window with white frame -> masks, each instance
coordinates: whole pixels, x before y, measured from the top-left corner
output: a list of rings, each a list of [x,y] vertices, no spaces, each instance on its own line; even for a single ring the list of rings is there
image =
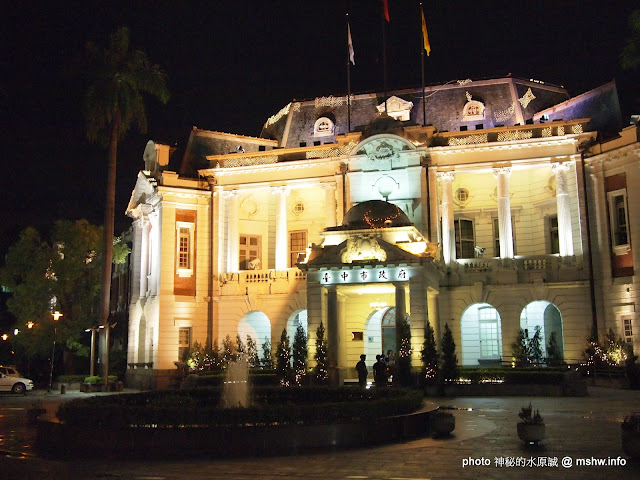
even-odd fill
[[[500,237],[499,220],[496,216],[493,219],[493,229],[494,251],[494,257],[500,257]],[[516,253],[516,246],[515,235],[514,220],[512,216],[511,219],[512,230],[511,228],[513,246],[514,252],[514,256]]]
[[[191,349],[191,327],[180,327],[178,333],[178,361],[186,361],[188,356]]]
[[[321,117],[317,119],[314,125],[314,136],[329,136],[333,135],[334,131],[334,123],[330,118],[326,117]]]
[[[496,308],[491,307],[478,308],[479,335],[480,341],[480,358],[496,358],[500,356],[500,350],[499,339],[500,341],[498,315]]]
[[[623,317],[622,322],[623,320],[623,329],[625,341],[628,343],[633,343],[633,337],[632,320],[631,316],[627,317]]]
[[[294,267],[296,265],[299,254],[305,254],[307,245],[307,230],[301,230],[299,231],[290,231],[290,267]]]
[[[193,275],[194,249],[194,224],[186,222],[176,222],[176,270],[179,277],[188,277]]]
[[[471,219],[461,218],[454,220],[456,249],[456,258],[462,259],[475,257],[474,221]]]
[[[240,235],[239,260],[240,270],[261,270],[261,236],[255,235],[244,235]]]
[[[628,218],[627,205],[627,197],[626,188],[607,193],[607,197],[609,206],[609,217],[611,233],[612,248],[615,255],[619,255],[626,254],[629,250]]]

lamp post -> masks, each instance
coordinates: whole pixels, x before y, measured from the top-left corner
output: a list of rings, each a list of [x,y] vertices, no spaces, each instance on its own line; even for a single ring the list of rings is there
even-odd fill
[[[87,332],[91,332],[91,345],[90,376],[94,376],[95,370],[94,371],[95,359],[95,335],[99,330],[104,328],[104,326],[99,326],[97,327],[89,328],[84,331]]]
[[[53,311],[52,315],[54,322],[54,336],[52,349],[50,377],[49,381],[48,392],[51,392],[52,386],[52,382],[54,363],[54,358],[55,348],[57,333],[57,328],[56,323],[63,314],[58,311]]]

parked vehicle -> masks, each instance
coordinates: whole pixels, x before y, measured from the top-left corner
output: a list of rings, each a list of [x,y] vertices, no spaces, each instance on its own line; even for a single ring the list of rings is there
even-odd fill
[[[0,391],[9,391],[14,393],[23,394],[28,391],[33,389],[34,385],[32,380],[20,377],[14,377],[8,376],[3,373],[0,373]]]
[[[20,373],[18,371],[15,367],[11,366],[6,366],[0,365],[0,373],[1,373],[10,377],[21,377]]]

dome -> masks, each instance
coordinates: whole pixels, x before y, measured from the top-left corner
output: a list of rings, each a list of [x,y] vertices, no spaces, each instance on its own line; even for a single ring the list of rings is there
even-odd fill
[[[385,201],[377,200],[369,200],[356,205],[349,210],[345,216],[342,223],[342,228],[347,227],[351,229],[372,229],[396,227],[412,226],[411,222],[404,212],[395,205]]]

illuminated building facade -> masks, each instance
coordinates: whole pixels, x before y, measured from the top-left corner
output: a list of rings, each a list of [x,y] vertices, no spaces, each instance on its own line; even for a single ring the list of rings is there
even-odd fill
[[[425,89],[390,92],[386,99],[377,93],[292,102],[266,121],[260,138],[193,129],[178,173],[169,169],[170,147],[149,141],[144,153],[145,169],[140,172],[126,213],[133,219],[131,302],[129,310],[128,380],[131,385],[165,386],[176,370],[175,364],[195,343],[249,336],[260,346],[267,338],[274,348],[284,328],[292,339],[297,325],[304,325],[309,335],[309,359],[313,359],[316,329],[322,320],[327,332],[332,376],[335,382],[355,377],[354,366],[363,352],[371,365],[377,353],[396,349],[395,324],[398,317],[410,319],[414,367],[418,365],[427,320],[440,338],[446,322],[453,332],[461,365],[491,365],[510,360],[512,345],[521,327],[530,335],[539,326],[545,346],[554,333],[568,361],[580,359],[594,321],[602,334],[610,328],[638,348],[637,275],[640,235],[640,209],[639,174],[640,146],[635,125],[622,130],[616,91],[613,82],[572,99],[562,87],[508,77],[481,81],[466,80]]]

